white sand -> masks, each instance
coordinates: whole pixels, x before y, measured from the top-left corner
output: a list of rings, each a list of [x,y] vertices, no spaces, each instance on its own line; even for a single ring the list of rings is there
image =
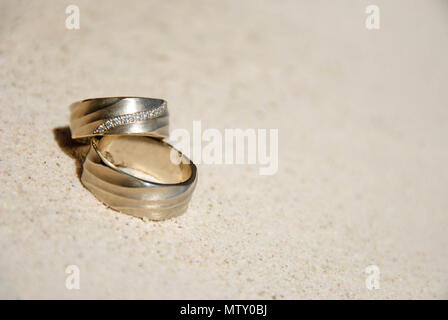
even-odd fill
[[[448,170],[448,83],[448,7],[445,1],[372,1],[381,7],[381,30],[369,31],[364,27],[366,1],[199,1],[30,1],[4,0],[0,2],[0,195],[0,298],[282,298],[448,298]],[[279,172],[273,176],[258,176],[258,166],[199,166],[199,182],[187,214],[163,223],[147,222],[109,210],[79,183],[75,160],[60,148],[65,130],[53,131],[68,124],[68,104],[87,97],[130,95],[166,98],[171,112],[171,128],[191,128],[193,120],[202,120],[203,128],[279,128]],[[77,32],[65,29],[65,7],[72,2],[81,9],[81,28]],[[65,267],[73,264],[80,267],[81,290],[65,289]],[[371,264],[380,267],[380,290],[366,289],[364,269]]]

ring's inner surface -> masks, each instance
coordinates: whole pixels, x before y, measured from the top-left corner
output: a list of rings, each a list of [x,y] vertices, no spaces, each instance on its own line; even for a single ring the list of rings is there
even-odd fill
[[[177,155],[181,155],[183,159],[187,159],[168,144],[159,140],[143,136],[130,136],[122,135],[120,136],[105,136],[100,139],[96,139],[95,142],[98,151],[102,159],[118,169],[144,180],[148,180],[161,183],[170,184],[182,183],[190,178],[192,171],[190,164],[181,162],[179,164],[172,161],[170,155],[172,151]]]

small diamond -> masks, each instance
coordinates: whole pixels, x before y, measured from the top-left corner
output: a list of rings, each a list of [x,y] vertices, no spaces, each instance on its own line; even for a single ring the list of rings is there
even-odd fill
[[[132,122],[131,123],[135,121],[135,116],[133,115],[129,115],[128,120],[130,121],[128,122]]]
[[[121,116],[121,120],[122,124],[126,124],[130,121],[128,121],[128,117],[126,116]]]
[[[136,116],[137,121],[139,121],[143,120],[144,116],[145,115],[141,112],[139,113],[137,113]]]
[[[112,127],[112,121],[111,120],[107,120],[105,124],[106,126],[106,128],[110,129],[108,128]]]
[[[119,118],[117,117],[113,119],[113,124],[116,126],[120,124],[121,122]]]

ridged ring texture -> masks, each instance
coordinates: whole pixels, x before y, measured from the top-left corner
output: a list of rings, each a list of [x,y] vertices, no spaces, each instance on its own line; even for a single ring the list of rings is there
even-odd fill
[[[136,97],[109,97],[105,98],[97,98],[84,100],[73,103],[70,107],[71,114],[70,119],[70,128],[73,139],[86,138],[90,138],[95,136],[114,135],[122,135],[126,134],[151,136],[157,138],[164,138],[168,136],[169,132],[169,116],[166,101],[159,99]]]
[[[197,181],[197,167],[184,156],[180,154],[186,163],[181,163],[178,171],[189,175],[184,181],[177,183],[164,183],[151,181],[126,172],[120,166],[122,162],[127,162],[126,156],[138,155],[139,150],[148,154],[149,159],[146,164],[140,157],[133,157],[138,165],[150,168],[157,168],[156,172],[162,172],[168,166],[175,168],[173,164],[169,164],[170,159],[166,159],[167,150],[162,152],[158,150],[173,149],[169,144],[149,137],[137,137],[110,136],[92,140],[90,149],[83,166],[81,180],[85,187],[93,193],[97,198],[108,206],[120,212],[139,217],[144,217],[154,220],[161,220],[180,215],[186,211]],[[117,148],[111,148],[107,149],[107,145],[111,145],[120,143],[119,147],[128,147],[128,150],[123,150],[122,154],[117,156]],[[154,150],[151,156],[147,150]],[[113,164],[108,161],[117,161],[118,164]],[[102,149],[101,144],[107,144]],[[134,163],[133,158],[128,161]],[[140,144],[140,148],[135,147]],[[113,139],[122,139],[120,141]]]

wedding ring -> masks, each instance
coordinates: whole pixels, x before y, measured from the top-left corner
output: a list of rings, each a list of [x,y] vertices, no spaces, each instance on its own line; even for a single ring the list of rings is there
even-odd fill
[[[160,140],[145,136],[115,135],[107,135],[101,138],[92,138],[90,150],[84,163],[81,180],[85,187],[93,193],[97,198],[108,206],[118,211],[138,217],[146,217],[153,220],[161,220],[180,215],[186,211],[197,181],[197,168],[191,161],[170,145]],[[172,154],[180,157],[181,161],[172,161]]]
[[[108,98],[102,98],[88,99],[76,102],[71,105],[70,128],[73,139],[88,138],[96,136],[113,135],[145,135],[157,138],[164,138],[168,136],[169,132],[169,120],[166,100],[136,97],[110,97]]]

